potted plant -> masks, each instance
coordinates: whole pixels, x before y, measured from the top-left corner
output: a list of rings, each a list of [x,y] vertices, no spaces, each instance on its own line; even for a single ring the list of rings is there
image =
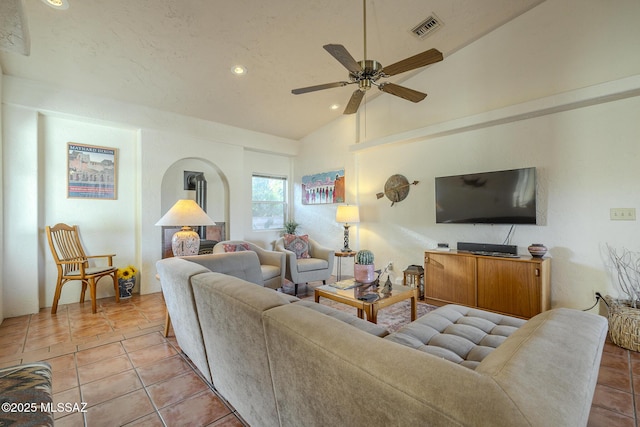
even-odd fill
[[[374,254],[369,250],[364,249],[357,252],[355,261],[354,270],[354,277],[357,282],[366,283],[372,283],[375,279]]]
[[[283,234],[290,234],[295,235],[296,233],[297,228],[300,224],[296,222],[293,220],[289,220],[284,223],[284,229]]]
[[[607,306],[609,326],[609,335],[613,343],[621,347],[635,351],[640,351],[640,343],[637,338],[640,333],[640,253],[634,252],[624,249],[619,252],[607,244],[607,249],[612,268],[617,277],[618,291],[622,294],[622,298],[614,298],[608,295],[603,298]],[[596,298],[601,296],[596,292]]]
[[[135,285],[135,277],[137,273],[137,269],[132,265],[130,265],[125,268],[119,268],[117,272],[118,283],[119,287],[119,298],[128,298],[132,296],[132,290]]]

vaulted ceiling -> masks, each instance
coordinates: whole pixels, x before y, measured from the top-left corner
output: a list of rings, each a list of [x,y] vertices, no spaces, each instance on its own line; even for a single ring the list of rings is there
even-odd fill
[[[357,61],[363,59],[363,4],[361,0],[242,0],[224,1],[202,0],[68,0],[69,9],[56,11],[41,0],[0,0],[0,63],[4,74],[47,83],[61,88],[172,112],[297,140],[339,116],[354,89],[350,86],[299,95],[291,95],[291,89],[347,79],[347,70],[323,49],[323,44],[343,44]],[[387,65],[431,48],[438,48],[446,57],[537,5],[544,0],[367,0],[367,57]],[[412,34],[411,29],[433,13],[442,23],[441,28],[422,39]],[[232,74],[231,67],[242,64],[249,71],[243,77]],[[388,80],[399,83],[416,72],[409,72]],[[428,94],[430,87],[411,87]],[[379,91],[371,90],[364,102]],[[330,110],[332,103],[341,105],[337,110]],[[397,103],[409,102],[397,97]]]

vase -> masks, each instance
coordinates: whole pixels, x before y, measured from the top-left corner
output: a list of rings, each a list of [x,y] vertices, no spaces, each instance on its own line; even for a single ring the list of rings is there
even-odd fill
[[[121,299],[125,298],[130,298],[132,295],[132,290],[135,285],[135,278],[131,277],[132,278],[124,279],[118,279],[119,291],[119,296]]]
[[[375,266],[372,264],[354,264],[354,277],[355,281],[362,283],[372,283],[375,279]]]
[[[543,244],[537,243],[536,243],[529,245],[528,250],[532,256],[532,257],[541,258],[546,254],[547,250],[547,249]]]

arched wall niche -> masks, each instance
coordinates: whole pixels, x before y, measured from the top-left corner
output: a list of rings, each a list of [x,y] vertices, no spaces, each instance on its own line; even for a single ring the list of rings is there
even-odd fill
[[[184,158],[173,163],[165,172],[162,179],[161,188],[161,211],[163,215],[170,209],[177,200],[184,199],[196,199],[195,190],[188,190],[184,188],[184,171],[198,172],[202,172],[207,182],[207,214],[217,223],[224,223],[225,234],[228,239],[229,227],[229,185],[225,175],[217,165],[208,160],[200,158]]]

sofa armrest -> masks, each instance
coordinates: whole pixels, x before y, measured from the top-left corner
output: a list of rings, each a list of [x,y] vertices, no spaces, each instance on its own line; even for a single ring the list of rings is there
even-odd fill
[[[285,261],[286,265],[285,270],[285,277],[289,280],[295,283],[298,278],[297,263],[297,259],[295,253],[286,249],[282,238],[281,238],[276,241],[274,246],[274,250],[285,254]]]
[[[311,247],[310,250],[310,254],[313,258],[317,258],[326,260],[329,262],[334,258],[335,254],[335,250],[325,247],[317,243],[316,241],[309,238],[309,242]]]
[[[482,361],[476,369],[478,373],[490,376],[512,399],[532,425],[586,425],[588,420],[600,366],[600,362],[608,327],[606,317],[567,308],[560,308],[541,313],[528,321]]]
[[[272,251],[267,250],[260,248],[261,249],[256,251],[260,260],[261,265],[271,265],[276,266],[280,268],[286,263],[284,254],[282,252]]]

